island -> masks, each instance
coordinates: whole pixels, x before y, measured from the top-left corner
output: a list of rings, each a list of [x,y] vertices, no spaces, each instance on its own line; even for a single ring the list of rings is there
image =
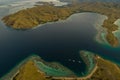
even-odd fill
[[[19,68],[14,70],[13,68],[13,71],[15,72],[10,72],[9,75],[4,76],[2,79],[3,80],[119,80],[120,78],[120,67],[119,65],[115,63],[110,61],[103,58],[98,55],[91,53],[93,52],[85,51],[80,51],[80,55],[85,63],[86,63],[87,67],[88,74],[87,74],[84,76],[79,77],[75,75],[72,71],[66,68],[60,64],[56,63],[50,63],[46,62],[39,57],[40,56],[35,55],[31,56],[24,61],[20,66],[19,64]],[[90,60],[91,55],[92,57]],[[50,73],[51,75],[48,74]],[[88,60],[90,61],[87,61]]]
[[[114,47],[117,47],[119,44],[119,42],[117,38],[113,33],[113,31],[114,31],[118,30],[118,26],[114,24],[115,21],[119,19],[120,19],[120,15],[119,17],[120,11],[120,7],[119,3],[103,2],[81,2],[79,3],[75,3],[64,6],[55,6],[49,3],[47,3],[43,5],[36,5],[36,6],[32,8],[28,8],[23,10],[21,10],[13,14],[8,15],[2,18],[2,20],[6,25],[15,29],[24,30],[33,28],[42,24],[44,24],[48,22],[53,22],[61,20],[65,20],[67,18],[71,15],[75,13],[88,12],[98,13],[104,15],[105,15],[109,18],[105,20],[102,26],[106,29],[106,37],[105,35],[107,42],[108,40],[108,43]]]

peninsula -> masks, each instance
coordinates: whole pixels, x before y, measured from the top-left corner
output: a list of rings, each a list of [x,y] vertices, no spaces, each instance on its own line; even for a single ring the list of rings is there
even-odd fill
[[[119,66],[114,63],[111,62],[102,58],[97,55],[96,54],[95,59],[96,61],[95,66],[91,72],[87,75],[83,77],[73,77],[75,76],[71,77],[58,77],[50,76],[46,76],[45,73],[38,69],[37,70],[37,66],[35,66],[35,63],[31,61],[32,62],[28,61],[24,66],[28,66],[27,67],[21,68],[21,69],[18,75],[17,75],[12,79],[15,80],[21,80],[20,78],[21,76],[22,80],[28,80],[26,79],[32,80],[40,80],[38,79],[43,80],[75,80],[73,79],[80,80],[112,80],[110,79],[115,80],[119,80],[120,78],[120,70]],[[37,73],[35,74],[39,73],[39,75],[36,75],[34,76],[34,73],[35,72]],[[35,77],[34,78],[35,79],[33,79],[29,76],[33,76]],[[87,53],[88,55],[88,52],[85,51],[85,55]],[[30,74],[27,74],[27,70],[28,72]],[[23,74],[22,72],[24,72],[24,76]],[[31,69],[31,70],[29,69],[30,67]],[[31,71],[32,69],[33,71]]]
[[[64,20],[74,13],[87,12],[99,13],[100,14],[105,15],[109,18],[105,20],[102,26],[106,29],[106,39],[110,45],[113,45],[111,46],[115,47],[119,45],[119,42],[117,38],[113,33],[113,31],[114,31],[118,30],[118,26],[114,24],[115,21],[120,18],[120,7],[119,3],[114,3],[106,2],[108,3],[100,2],[79,2],[81,3],[70,4],[66,6],[58,7],[55,6],[48,3],[49,4],[39,5],[38,5],[32,8],[28,8],[23,10],[21,10],[13,14],[11,14],[2,18],[2,20],[6,25],[15,29],[30,29],[35,27],[41,24],[47,23],[48,22],[52,22],[60,20]]]
[[[69,70],[66,69],[60,65],[58,65],[57,69],[55,66],[51,71],[51,68],[47,69],[45,65],[41,64],[37,64],[43,62],[42,63],[46,64],[45,62],[41,60],[39,56],[35,56],[31,57],[25,61],[25,63],[20,66],[15,72],[14,70],[14,75],[9,76],[5,75],[8,77],[2,78],[2,80],[22,80],[20,79],[25,80],[119,80],[120,78],[120,67],[116,64],[112,62],[102,58],[99,56],[87,51],[83,51],[79,54],[84,56],[84,58],[86,57],[87,60],[90,60],[86,62],[86,60],[84,61],[88,64],[91,64],[87,67],[89,67],[89,70],[93,64],[94,63],[95,64],[93,68],[87,75],[82,77],[73,76],[67,77],[68,76],[59,76],[57,77],[55,76],[56,74],[52,74],[50,77],[47,73],[51,72],[52,70],[53,72],[54,73],[55,68],[56,69],[55,73],[60,74],[62,73],[58,70],[61,70],[62,70],[62,71],[64,75],[67,75],[65,74],[67,71],[68,75],[71,75],[71,71],[70,73]],[[88,58],[94,55],[93,59],[87,59]],[[45,67],[43,68],[45,71],[42,71],[42,67]],[[52,64],[52,68],[53,66],[55,64]],[[48,72],[45,72],[46,70]],[[60,67],[62,68],[60,69],[60,68]],[[63,71],[62,69],[64,69]],[[37,63],[36,62],[37,60]],[[47,65],[48,67],[48,64]],[[42,66],[39,66],[40,65]]]

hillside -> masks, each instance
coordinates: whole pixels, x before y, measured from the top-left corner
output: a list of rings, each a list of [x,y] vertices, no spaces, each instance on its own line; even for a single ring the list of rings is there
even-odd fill
[[[119,66],[109,61],[99,57],[100,56],[96,56],[95,58],[97,63],[96,62],[96,66],[95,68],[97,69],[92,69],[95,71],[93,71],[89,74],[84,77],[69,77],[71,78],[67,77],[58,77],[50,76],[46,76],[45,73],[40,70],[39,70],[33,60],[32,62],[31,60],[26,62],[27,63],[23,65],[20,69],[18,74],[14,77],[13,78],[12,80],[71,80],[69,79],[74,80],[74,79],[78,80],[82,80],[80,79],[85,80],[119,80],[120,78],[120,68],[118,67]]]
[[[119,42],[117,38],[112,32],[118,30],[118,26],[114,24],[115,21],[120,18],[119,13],[120,15],[120,7],[119,3],[111,3],[95,2],[84,2],[80,3],[77,3],[66,6],[60,7],[56,7],[50,4],[46,4],[44,5],[38,6],[31,8],[26,9],[16,12],[18,13],[11,14],[2,18],[3,21],[6,25],[15,29],[30,29],[35,27],[41,24],[47,23],[48,22],[52,22],[65,19],[67,18],[74,13],[86,12],[90,12],[99,13],[107,16],[108,18],[108,19],[104,21],[103,26],[103,27],[107,29],[106,40],[107,38],[108,43],[112,45],[114,47],[118,46],[119,44]],[[94,7],[95,6],[97,7]]]
[[[17,13],[13,14],[7,16],[2,19],[6,24],[6,25],[11,27],[15,29],[29,29],[37,26],[41,24],[43,24],[47,22],[57,21],[61,19],[65,19],[72,14],[72,11],[68,9],[70,8],[64,7],[56,7],[52,5],[48,4],[45,4],[45,5],[33,7],[34,8],[30,8],[19,11]]]
[[[43,80],[46,80],[45,75],[44,73],[40,72],[36,66],[33,61],[29,60],[31,61],[29,61],[24,65],[20,68],[19,73],[12,79],[15,80],[41,80],[39,79]]]
[[[115,64],[107,60],[103,59],[99,57],[98,56],[97,63],[98,69],[96,71],[92,76],[90,79],[87,80],[120,80],[120,68]]]

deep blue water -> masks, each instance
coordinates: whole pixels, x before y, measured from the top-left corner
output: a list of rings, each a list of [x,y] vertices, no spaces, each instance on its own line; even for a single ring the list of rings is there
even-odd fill
[[[78,61],[80,60],[81,62],[81,58],[79,56],[79,51],[82,50],[87,50],[100,55],[103,57],[116,62],[120,62],[120,48],[113,48],[109,46],[100,44],[95,41],[94,39],[96,35],[97,32],[94,26],[93,25],[99,18],[102,15],[94,13],[81,13],[72,16],[64,22],[59,22],[51,24],[47,24],[42,26],[35,29],[28,30],[24,31],[16,30],[6,27],[1,21],[0,24],[0,77],[7,73],[9,71],[17,64],[27,57],[32,54],[36,54],[42,57],[44,60],[49,61],[55,61],[60,63],[73,71],[77,74],[80,74],[85,71],[85,64],[83,63],[77,63],[69,62],[68,59],[73,59]],[[4,16],[7,11],[7,9],[5,10],[0,9],[0,17]]]

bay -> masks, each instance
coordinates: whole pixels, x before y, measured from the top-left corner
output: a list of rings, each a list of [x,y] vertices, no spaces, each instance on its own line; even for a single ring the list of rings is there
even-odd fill
[[[10,71],[16,65],[27,57],[32,54],[36,54],[43,58],[46,61],[51,62],[53,61],[61,63],[63,65],[71,70],[76,73],[77,76],[81,75],[81,72],[85,72],[86,71],[85,68],[86,67],[85,63],[82,62],[81,64],[76,62],[75,63],[67,61],[70,59],[78,61],[82,61],[79,55],[79,53],[81,50],[85,50],[90,51],[115,62],[118,63],[120,62],[120,47],[114,48],[108,45],[101,44],[96,41],[95,38],[97,31],[94,25],[95,23],[99,23],[99,22],[101,18],[103,22],[105,16],[95,13],[79,13],[73,15],[66,20],[60,21],[58,22],[48,23],[44,25],[37,27],[38,28],[23,31],[19,30],[15,30],[7,27],[1,20],[0,23],[0,77],[1,77]],[[2,9],[1,7],[0,12],[0,18],[1,18],[6,15],[8,11],[7,10],[9,9]]]

